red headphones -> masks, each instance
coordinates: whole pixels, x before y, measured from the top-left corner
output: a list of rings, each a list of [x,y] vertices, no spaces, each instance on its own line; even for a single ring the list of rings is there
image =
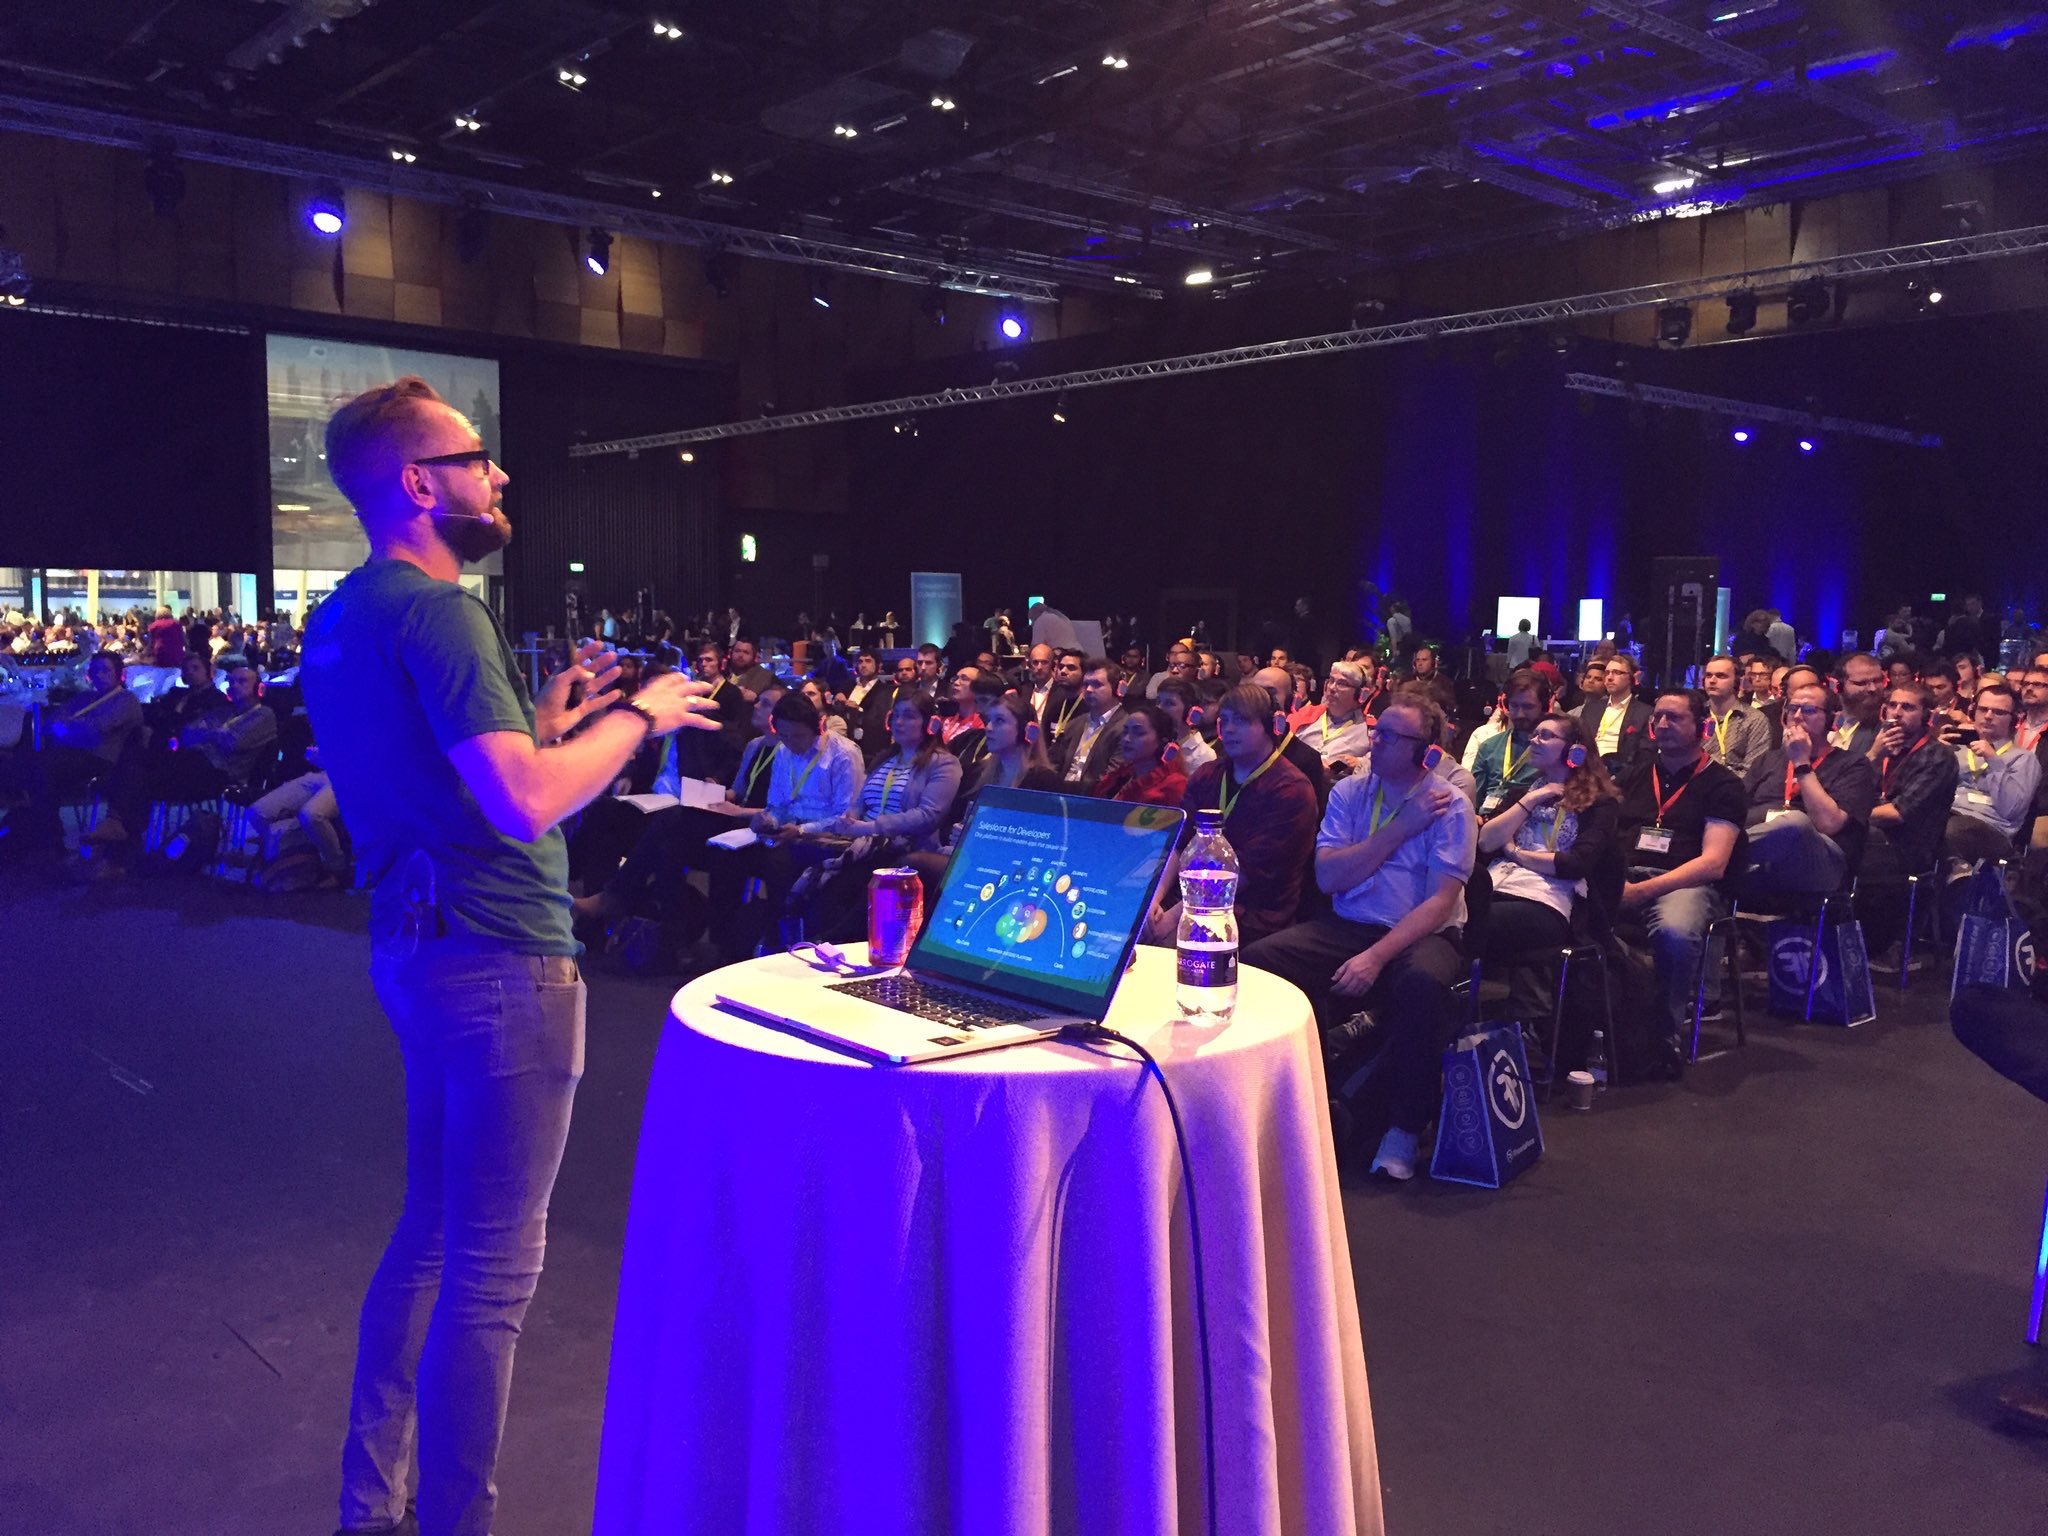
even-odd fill
[[[1438,745],[1431,743],[1423,748],[1419,756],[1419,766],[1433,771],[1443,762],[1445,754]]]
[[[927,735],[934,738],[940,737],[943,730],[943,718],[934,714],[927,722]]]
[[[1286,713],[1276,709],[1272,723],[1272,734],[1276,739],[1284,738],[1289,729]]]
[[[1566,761],[1569,767],[1575,770],[1583,767],[1587,760],[1587,754],[1583,745],[1575,744],[1568,749],[1566,756]]]
[[[1163,747],[1161,751],[1161,762],[1169,766],[1178,767],[1181,754],[1177,743],[1169,741]]]
[[[1201,706],[1195,705],[1185,709],[1184,718],[1187,729],[1198,730],[1205,719],[1205,715]]]
[[[1041,738],[1041,728],[1038,722],[1034,720],[1028,720],[1024,723],[1022,732],[1024,741],[1031,745],[1036,745]]]

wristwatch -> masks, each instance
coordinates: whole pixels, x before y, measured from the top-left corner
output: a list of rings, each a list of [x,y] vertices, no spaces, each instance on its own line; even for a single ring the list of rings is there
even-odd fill
[[[660,734],[659,722],[653,712],[637,699],[627,699],[619,702],[615,707],[637,714],[646,723],[648,736]]]

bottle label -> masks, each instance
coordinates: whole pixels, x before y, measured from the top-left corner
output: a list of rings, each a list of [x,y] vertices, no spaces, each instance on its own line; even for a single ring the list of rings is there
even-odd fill
[[[1181,949],[1177,957],[1177,978],[1180,985],[1206,988],[1235,986],[1237,982],[1238,956],[1236,950],[1209,951]]]

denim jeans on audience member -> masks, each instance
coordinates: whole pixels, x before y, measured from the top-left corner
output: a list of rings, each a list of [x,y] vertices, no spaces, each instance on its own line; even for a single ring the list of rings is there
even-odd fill
[[[342,1525],[352,1529],[387,1529],[405,1515],[409,1461],[418,1432],[418,1524],[424,1536],[489,1536],[496,1498],[494,1472],[507,1410],[516,1341],[542,1266],[549,1200],[566,1142],[574,1094],[583,1069],[586,991],[573,959],[498,952],[450,952],[446,941],[429,941],[412,957],[373,956],[372,979],[401,1044],[406,1073],[407,1175],[403,1211],[363,1303],[347,1440],[343,1452]]]
[[[1707,924],[1726,914],[1726,901],[1715,887],[1694,887],[1665,893],[1640,911],[1655,965],[1660,1016],[1656,1022],[1659,1034],[1668,1039],[1677,1039],[1689,1025],[1706,952]],[[1706,996],[1710,1002],[1719,997],[1715,977],[1709,974]],[[1643,869],[1630,871],[1631,880],[1649,879],[1659,871]]]

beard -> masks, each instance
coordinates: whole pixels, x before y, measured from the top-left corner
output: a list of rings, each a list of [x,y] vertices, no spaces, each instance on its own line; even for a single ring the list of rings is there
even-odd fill
[[[499,508],[492,507],[488,522],[467,514],[437,514],[433,520],[437,536],[465,565],[478,563],[508,545],[512,536],[512,527]]]

